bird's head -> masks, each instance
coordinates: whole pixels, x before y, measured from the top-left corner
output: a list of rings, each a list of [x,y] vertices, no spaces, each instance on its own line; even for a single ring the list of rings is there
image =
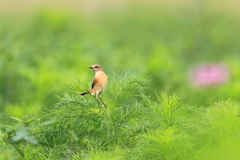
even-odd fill
[[[102,71],[103,71],[103,68],[99,65],[94,65],[88,68],[91,69],[95,71],[95,72]]]

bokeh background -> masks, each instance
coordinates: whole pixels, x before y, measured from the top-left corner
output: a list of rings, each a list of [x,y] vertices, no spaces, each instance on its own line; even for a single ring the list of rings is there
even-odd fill
[[[163,91],[169,94],[175,93],[187,104],[196,106],[209,107],[214,101],[231,99],[240,100],[240,71],[240,14],[238,1],[197,0],[143,1],[125,0],[117,1],[103,0],[99,1],[95,0],[43,1],[31,1],[27,0],[17,1],[0,0],[0,103],[1,121],[10,116],[19,117],[26,115],[41,115],[43,109],[52,107],[57,101],[57,95],[61,95],[66,89],[64,84],[73,81],[89,82],[89,87],[94,73],[87,68],[94,64],[101,64],[110,77],[114,72],[121,73],[127,72],[143,74],[150,79],[148,88],[145,92],[155,98],[155,92]]]

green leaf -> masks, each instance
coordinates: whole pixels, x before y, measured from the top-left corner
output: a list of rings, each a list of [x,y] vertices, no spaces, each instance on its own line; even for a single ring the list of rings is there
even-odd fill
[[[16,117],[10,116],[10,118],[20,122],[22,122],[22,120]]]
[[[29,135],[29,128],[24,126],[20,126],[16,132],[16,135],[15,136],[11,138],[14,142],[18,142],[22,140],[24,140],[30,143],[34,144],[38,144],[38,142],[35,138],[35,137]]]

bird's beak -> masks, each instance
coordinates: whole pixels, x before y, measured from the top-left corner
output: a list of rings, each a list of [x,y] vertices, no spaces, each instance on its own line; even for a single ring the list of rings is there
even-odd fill
[[[93,69],[93,67],[89,67],[89,69]]]

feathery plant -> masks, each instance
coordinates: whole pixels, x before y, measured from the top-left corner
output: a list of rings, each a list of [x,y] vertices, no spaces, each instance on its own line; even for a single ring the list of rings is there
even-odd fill
[[[107,88],[102,97],[107,104],[107,108],[103,108],[98,105],[95,97],[89,94],[82,96],[78,94],[89,89],[90,83],[73,82],[66,84],[67,90],[61,96],[57,96],[59,100],[52,109],[45,110],[43,117],[25,117],[21,119],[14,117],[10,117],[15,123],[11,125],[2,125],[0,133],[1,142],[5,147],[3,151],[7,153],[14,148],[16,157],[24,159],[43,159],[41,160],[61,159],[65,160],[70,159],[74,160],[83,159],[99,160],[103,159],[120,160],[124,159],[141,160],[173,160],[177,159],[181,160],[192,159],[214,159],[215,155],[220,154],[215,148],[225,150],[227,146],[233,149],[227,153],[238,157],[238,153],[231,144],[237,148],[240,141],[239,131],[240,121],[239,117],[240,111],[239,103],[231,100],[225,102],[221,101],[213,104],[210,108],[195,107],[184,104],[178,96],[174,95],[168,95],[162,92],[156,93],[157,100],[153,101],[150,96],[143,94],[146,87],[147,79],[136,74],[125,73],[124,75],[113,74],[109,79],[109,83]],[[0,153],[0,158],[9,160],[9,156],[1,157]],[[228,156],[225,153],[219,158]]]
[[[189,153],[194,153],[194,151],[197,147],[198,143],[191,134],[195,131],[196,132],[200,127],[198,128],[189,121],[194,121],[194,119],[189,117],[190,114],[196,116],[195,113],[198,109],[195,107],[191,107],[187,105],[183,104],[179,97],[175,95],[169,96],[165,93],[157,94],[157,101],[153,101],[148,97],[143,94],[143,101],[145,105],[148,109],[148,113],[149,123],[151,126],[147,132],[143,134],[140,140],[138,145],[133,149],[135,154],[132,154],[133,159],[143,159],[141,160],[150,159],[185,159],[190,156]]]
[[[115,73],[114,74],[111,78],[110,76],[110,78],[107,90],[109,91],[107,94],[108,99],[110,104],[114,104],[113,107],[116,108],[121,106],[132,100],[135,100],[136,96],[135,94],[136,90],[143,89],[146,87],[146,78],[140,76],[136,74],[132,74],[126,73],[122,76]]]
[[[206,108],[206,113],[203,117],[203,126],[206,131],[203,135],[204,138],[207,139],[205,148],[200,152],[198,159],[213,160],[221,160],[230,159],[237,160],[240,156],[239,152],[240,142],[240,106],[239,102],[235,101],[231,99],[226,100],[228,101],[221,101],[213,103],[207,110]]]
[[[223,141],[229,138],[230,137],[235,137],[239,142],[240,136],[240,106],[238,102],[229,99],[228,101],[221,101],[213,103],[209,109],[207,111],[204,117],[204,127],[206,127],[208,131],[208,135],[210,140],[209,143],[215,144],[220,138]]]
[[[77,144],[82,149],[90,149],[88,148],[105,150],[121,148],[124,146],[129,145],[135,140],[132,137],[141,130],[141,123],[137,123],[140,121],[143,114],[144,106],[137,101],[137,97],[133,96],[136,91],[145,87],[146,79],[136,74],[129,74],[127,73],[122,76],[115,74],[111,77],[106,91],[102,96],[103,99],[107,105],[107,108],[100,108],[97,103],[95,97],[89,94],[85,96],[79,96],[79,93],[87,89],[87,85],[79,82],[73,82],[68,85],[69,89],[68,91],[64,93],[62,97],[59,97],[59,102],[55,104],[55,109],[47,111],[46,115],[40,120],[45,122],[35,128],[39,130],[38,137],[50,146],[54,147],[55,144],[60,144],[69,143],[69,145],[74,146],[73,144]],[[70,136],[73,141],[72,142],[68,141]]]

